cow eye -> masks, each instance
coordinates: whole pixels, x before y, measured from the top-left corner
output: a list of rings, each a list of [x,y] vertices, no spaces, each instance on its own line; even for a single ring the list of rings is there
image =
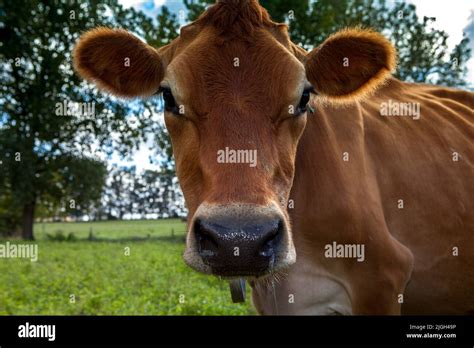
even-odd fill
[[[307,106],[310,99],[310,95],[313,91],[313,88],[311,87],[309,88],[305,88],[302,95],[298,105],[298,114],[301,114],[306,112],[307,110]]]
[[[172,93],[170,88],[166,87],[160,87],[160,92],[162,93],[164,102],[164,109],[169,112],[171,112],[175,114],[179,114],[179,109],[174,97]]]

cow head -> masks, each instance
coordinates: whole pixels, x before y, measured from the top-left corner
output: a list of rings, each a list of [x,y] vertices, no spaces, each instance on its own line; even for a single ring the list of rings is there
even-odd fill
[[[85,33],[76,46],[74,53],[75,69],[85,78],[96,83],[99,87],[115,95],[129,98],[149,96],[162,91],[165,102],[165,122],[171,137],[178,175],[189,212],[187,244],[184,256],[186,263],[198,271],[227,277],[240,276],[258,277],[277,271],[295,262],[296,254],[288,215],[285,207],[292,185],[298,141],[305,128],[311,92],[331,101],[353,100],[373,90],[388,77],[395,64],[395,53],[390,43],[378,33],[358,29],[344,30],[330,37],[319,47],[308,53],[290,42],[286,25],[274,23],[256,0],[222,0],[208,9],[195,23],[182,28],[180,37],[161,49],[156,50],[124,30],[101,28]]]

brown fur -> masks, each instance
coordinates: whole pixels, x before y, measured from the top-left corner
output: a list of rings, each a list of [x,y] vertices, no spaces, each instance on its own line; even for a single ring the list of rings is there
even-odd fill
[[[292,271],[297,273],[306,259],[314,269],[323,269],[334,278],[346,284],[353,304],[360,301],[360,307],[354,309],[356,313],[386,313],[381,297],[388,286],[379,285],[378,272],[388,277],[405,268],[405,274],[410,279],[406,290],[398,289],[405,296],[401,311],[406,314],[457,314],[474,310],[474,298],[468,294],[474,292],[474,204],[471,196],[474,191],[474,156],[470,149],[474,135],[474,93],[443,87],[406,83],[391,78],[371,98],[344,108],[336,106],[316,106],[316,113],[307,126],[299,144],[294,181],[291,196],[298,205],[291,213],[298,260]],[[334,241],[350,243],[364,243],[366,247],[366,262],[358,263],[348,259],[328,259],[324,257],[324,246]],[[396,101],[421,103],[421,117],[418,121],[405,117],[381,117],[380,105],[390,99]],[[291,282],[282,284],[280,304],[285,304],[289,292],[301,297],[301,291],[292,287]],[[452,162],[453,151],[457,151],[463,159],[458,162]],[[345,151],[351,156],[348,162],[341,160]],[[398,209],[398,199],[404,199],[404,209]],[[459,256],[453,256],[453,247],[459,247]],[[290,305],[285,313],[294,313]],[[388,303],[396,304],[393,297]]]
[[[84,78],[95,83],[101,88],[118,96],[129,98],[152,95],[158,90],[159,84],[163,77],[164,73],[159,56],[155,49],[147,45],[130,33],[121,29],[112,29],[101,27],[90,31],[84,34],[77,43],[73,52],[75,70]],[[130,66],[127,66],[126,59],[130,60]]]
[[[260,6],[257,0],[221,0],[211,7],[199,17],[195,24],[203,26],[210,25],[214,26],[218,30],[219,35],[223,35],[228,39],[235,37],[239,38],[250,39],[254,31],[259,28],[277,26],[277,24],[271,20],[269,14],[264,8]]]
[[[75,52],[76,68],[81,74],[116,94],[130,96],[150,93],[161,80],[169,85],[177,102],[185,107],[185,115],[164,114],[171,137],[178,175],[192,222],[193,214],[202,206],[234,207],[241,203],[261,206],[294,200],[294,208],[284,212],[286,224],[291,225],[297,260],[270,289],[267,282],[254,282],[253,301],[261,314],[380,314],[465,313],[474,311],[473,293],[474,209],[472,197],[474,164],[472,154],[474,93],[440,87],[403,83],[389,76],[395,65],[395,52],[392,45],[378,33],[358,28],[338,32],[309,54],[289,41],[285,26],[274,24],[256,1],[228,0],[217,3],[194,23],[184,28],[180,37],[158,51],[159,59],[139,41],[121,32],[113,46],[110,40],[95,40],[94,31],[81,39]],[[287,107],[299,104],[305,74],[320,95],[336,104],[314,104],[315,115],[290,115]],[[227,146],[238,149],[258,149],[258,163],[255,169],[243,164],[217,164],[215,152]],[[348,258],[330,259],[324,257],[324,245],[332,243],[363,243],[366,247],[366,261],[360,263]],[[404,117],[381,117],[380,105],[389,100],[421,103],[421,120]],[[127,70],[117,65],[116,58],[133,53],[142,66]],[[453,150],[461,155],[459,162],[452,162]],[[397,209],[398,199],[404,199],[405,209]],[[349,67],[343,67],[342,57],[349,57]],[[459,247],[459,257],[453,256],[452,247]],[[295,303],[289,306],[288,297],[295,294]],[[141,84],[149,72],[157,73]],[[351,159],[343,162],[344,151]],[[236,56],[240,62],[238,67],[233,65]],[[398,299],[402,293],[404,297],[403,306]],[[107,31],[103,38],[117,33]],[[114,82],[116,78],[131,85]]]
[[[330,100],[337,101],[353,101],[357,98],[365,97],[370,94],[387,79],[395,68],[396,62],[396,53],[394,47],[387,39],[377,32],[355,28],[350,28],[337,32],[331,36],[321,45],[308,54],[306,65],[307,76],[317,92]],[[343,60],[348,58],[348,66],[343,65]]]

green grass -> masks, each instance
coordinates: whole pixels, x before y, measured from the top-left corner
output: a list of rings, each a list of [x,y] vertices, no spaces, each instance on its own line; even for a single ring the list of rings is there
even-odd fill
[[[232,304],[228,284],[216,278],[199,274],[187,267],[182,259],[185,225],[178,220],[157,220],[153,221],[125,221],[82,223],[56,223],[36,224],[35,230],[38,246],[38,262],[32,262],[28,259],[0,258],[0,314],[29,315],[252,315],[256,313],[250,303],[250,292],[246,293],[248,298],[245,304]],[[57,241],[72,233],[74,237],[68,241]],[[94,240],[88,240],[91,227]],[[130,256],[125,255],[126,248],[130,248]],[[75,303],[70,303],[71,295],[75,296]]]
[[[47,235],[54,235],[57,233],[67,234],[72,233],[76,237],[86,239],[91,231],[94,237],[110,239],[127,238],[142,238],[162,236],[170,236],[173,228],[176,235],[185,235],[185,224],[178,219],[166,219],[164,220],[149,220],[127,221],[113,221],[91,222],[63,223],[39,223],[35,225],[34,231],[36,238],[40,240],[47,238]]]

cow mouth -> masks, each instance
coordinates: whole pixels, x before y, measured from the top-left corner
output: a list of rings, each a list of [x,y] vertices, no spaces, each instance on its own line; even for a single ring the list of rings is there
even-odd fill
[[[212,266],[208,264],[202,259],[200,254],[193,250],[189,250],[185,251],[184,259],[186,264],[197,272],[217,277],[219,280],[228,281],[232,281],[238,279],[243,279],[248,282],[253,283],[267,282],[275,279],[279,279],[282,275],[286,274],[286,269],[292,265],[296,261],[296,257],[294,254],[294,248],[292,256],[292,252],[288,252],[282,257],[278,256],[271,260],[268,266],[259,268],[246,269],[228,265],[216,266],[217,265]],[[191,261],[196,259],[198,255],[201,262],[196,263]],[[194,256],[192,259],[187,255],[191,254]]]
[[[235,270],[227,271],[225,270],[212,268],[211,273],[211,275],[213,275],[221,279],[226,280],[233,280],[241,278],[244,278],[248,280],[262,278],[270,275],[271,273],[270,272],[265,270],[258,271],[241,271]]]
[[[286,274],[283,269],[277,272],[268,273],[260,277],[234,278],[227,279],[229,286],[231,297],[233,303],[240,303],[245,302],[246,296],[246,284],[248,283],[252,289],[258,287],[271,288],[275,289],[275,283],[278,283],[282,279],[286,278]]]
[[[185,263],[198,272],[215,276],[221,280],[230,281],[237,279],[244,279],[251,282],[258,282],[263,281],[277,277],[296,261],[296,255],[294,247],[292,243],[285,243],[285,245],[278,244],[274,253],[270,253],[271,246],[264,247],[263,255],[269,255],[264,263],[259,264],[253,263],[253,259],[247,259],[244,255],[240,258],[221,263],[212,263],[207,256],[213,254],[208,250],[201,250],[195,247],[187,247],[184,256]],[[281,236],[276,236],[270,241],[276,243],[280,243]]]

